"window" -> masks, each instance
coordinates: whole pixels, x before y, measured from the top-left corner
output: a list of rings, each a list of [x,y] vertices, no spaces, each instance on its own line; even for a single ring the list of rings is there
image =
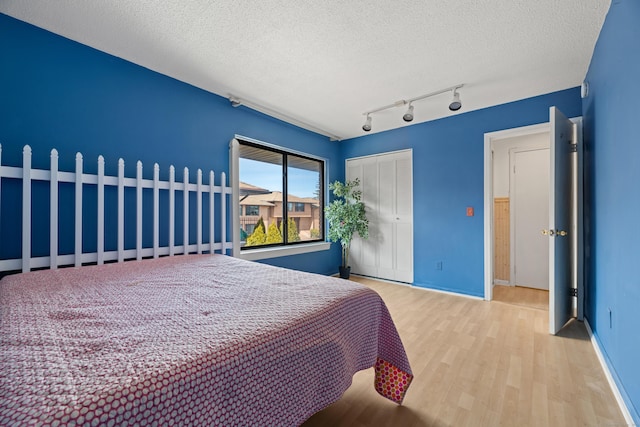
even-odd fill
[[[305,203],[298,202],[294,203],[293,202],[289,202],[288,205],[288,211],[291,212],[304,212],[305,210]]]
[[[241,246],[245,248],[292,245],[307,242],[324,241],[324,213],[321,207],[324,206],[324,161],[301,154],[246,141],[239,140],[239,151],[238,170],[241,189],[240,198],[246,216],[261,216],[249,233],[250,227],[245,226],[246,238]],[[295,216],[289,216],[289,212],[295,212]]]
[[[259,214],[259,206],[257,205],[246,205],[245,208],[245,215],[248,216],[258,216]]]

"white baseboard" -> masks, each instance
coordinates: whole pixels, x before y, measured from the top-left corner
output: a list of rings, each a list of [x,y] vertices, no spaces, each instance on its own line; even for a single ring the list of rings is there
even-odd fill
[[[611,372],[598,343],[588,322],[585,318],[584,323],[588,332],[592,344],[614,395],[616,400],[628,426],[631,427],[635,427],[636,425],[626,405],[618,387],[611,373]]]
[[[373,279],[374,280],[386,283],[393,284],[419,290],[435,292],[440,293],[467,298],[484,301],[484,298],[465,294],[455,292],[423,287],[413,285],[408,283],[389,280],[373,277],[360,275],[356,274],[351,274],[354,276]]]

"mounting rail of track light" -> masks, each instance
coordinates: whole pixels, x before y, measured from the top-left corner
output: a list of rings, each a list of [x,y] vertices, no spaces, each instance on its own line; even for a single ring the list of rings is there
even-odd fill
[[[280,111],[234,95],[229,93],[228,99],[232,107],[236,108],[242,106],[244,106],[284,121],[308,130],[327,136],[332,141],[341,141],[342,137],[334,134],[312,124],[293,117]]]
[[[462,106],[458,89],[462,88],[465,84],[460,84],[433,92],[406,100],[399,100],[394,103],[362,113],[366,116],[365,124],[361,127],[365,132],[369,132],[372,128],[372,119],[371,114],[392,108],[403,106],[408,104],[408,108],[406,112],[402,117],[404,121],[409,122],[413,121],[414,115],[413,113],[414,109],[413,102],[451,91],[453,92],[453,98],[449,106],[450,111],[458,111]]]

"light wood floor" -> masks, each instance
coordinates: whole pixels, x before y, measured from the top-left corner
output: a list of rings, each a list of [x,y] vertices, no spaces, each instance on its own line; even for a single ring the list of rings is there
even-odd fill
[[[549,291],[537,289],[515,286],[511,286],[495,285],[493,289],[493,300],[495,301],[526,306],[532,308],[540,309],[548,311],[549,305]]]
[[[373,387],[373,369],[355,374],[352,385],[339,401],[311,417],[302,426],[438,426],[626,426],[582,323],[572,322],[557,336],[548,335],[548,312],[523,306],[477,300],[360,278],[354,278],[379,292],[386,302],[404,343],[415,378],[401,407],[377,395]]]

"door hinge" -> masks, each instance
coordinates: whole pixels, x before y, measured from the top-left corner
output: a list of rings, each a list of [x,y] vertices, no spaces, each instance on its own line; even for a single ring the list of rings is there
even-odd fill
[[[578,289],[576,288],[571,288],[570,291],[570,296],[575,297],[579,296],[578,295]]]
[[[577,152],[577,144],[570,144],[570,152]]]

